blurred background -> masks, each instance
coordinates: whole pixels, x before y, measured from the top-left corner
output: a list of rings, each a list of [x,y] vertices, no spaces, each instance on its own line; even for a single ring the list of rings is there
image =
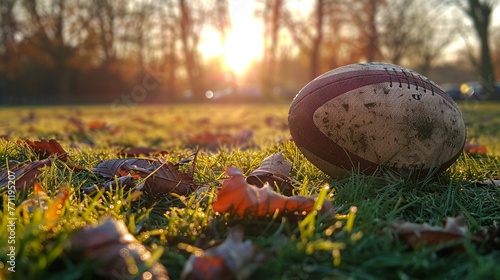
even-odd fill
[[[347,64],[371,61],[380,61],[397,64],[413,69],[441,84],[454,99],[500,99],[500,89],[496,81],[500,76],[500,0],[217,0],[0,0],[0,105],[87,104],[106,103],[115,105],[186,102],[280,101],[289,100],[308,82],[323,72]]]

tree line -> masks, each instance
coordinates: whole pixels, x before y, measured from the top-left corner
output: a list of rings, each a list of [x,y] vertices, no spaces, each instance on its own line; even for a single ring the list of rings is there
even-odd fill
[[[1,0],[0,5],[0,104],[26,104],[100,102],[113,102],[125,96],[133,96],[141,102],[165,102],[181,100],[187,92],[195,100],[204,100],[207,89],[221,88],[236,83],[218,59],[204,57],[200,45],[204,30],[211,29],[219,33],[222,43],[231,26],[230,11],[240,1],[228,0],[136,0]],[[475,33],[463,55],[485,85],[491,87],[495,81],[495,68],[500,56],[494,52],[491,27],[493,14],[497,0],[450,0],[446,1],[410,0],[311,0],[309,10],[293,4],[304,1],[270,0],[250,0],[258,4],[254,13],[264,26],[262,59],[254,64],[243,79],[258,85],[269,95],[278,87],[296,89],[323,72],[346,64],[367,61],[384,61],[410,67],[424,74],[437,64],[451,43],[469,35],[465,22],[472,22],[470,29]]]

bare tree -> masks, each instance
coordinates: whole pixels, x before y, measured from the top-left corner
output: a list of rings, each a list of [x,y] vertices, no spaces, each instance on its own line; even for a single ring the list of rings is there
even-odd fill
[[[44,50],[49,57],[52,67],[51,71],[54,90],[59,98],[63,101],[69,101],[69,86],[71,71],[68,66],[68,61],[73,54],[76,48],[68,43],[73,38],[67,38],[76,34],[66,33],[63,31],[70,28],[68,22],[68,18],[65,14],[72,5],[76,5],[78,3],[65,0],[42,1],[24,0],[23,4],[28,14],[31,26],[30,30],[35,30],[35,34],[24,34],[25,38],[35,44],[38,50]]]
[[[321,51],[323,47],[324,39],[325,25],[327,14],[335,10],[329,9],[328,5],[336,5],[335,1],[319,0],[314,1],[314,7],[311,16],[305,19],[298,19],[293,17],[289,10],[285,10],[283,13],[283,22],[295,43],[301,51],[307,53],[309,58],[309,75],[310,79],[317,77],[321,71]],[[312,25],[314,28],[307,28]],[[312,18],[312,22],[308,20]]]
[[[361,46],[361,52],[367,61],[375,61],[381,59],[380,42],[380,30],[379,23],[381,22],[376,19],[382,9],[386,8],[387,0],[363,0],[361,1],[352,1],[351,6],[354,6],[352,10],[352,17],[355,25],[359,31],[359,39]]]
[[[10,81],[14,75],[10,70],[10,65],[12,60],[15,55],[15,42],[14,37],[17,30],[17,26],[13,11],[16,0],[7,0],[3,1],[0,1],[0,51],[2,59],[0,66],[0,88],[5,93],[9,87]]]
[[[277,52],[279,44],[279,34],[282,27],[281,20],[281,16],[284,4],[282,0],[265,0],[263,9],[261,12],[264,26],[263,43],[264,43],[263,50],[262,72],[261,72],[263,88],[266,93],[269,93],[276,82],[275,77],[277,62]]]
[[[495,73],[490,50],[490,37],[489,28],[490,28],[493,11],[498,2],[495,0],[486,0],[482,1],[478,0],[467,0],[466,4],[458,0],[455,2],[473,22],[473,25],[480,43],[480,61],[474,63],[480,74],[484,88],[490,94],[494,94]],[[497,96],[491,96],[495,99],[500,99],[500,94]]]
[[[409,64],[409,66],[416,68],[423,72],[427,72],[434,62],[452,41],[454,34],[453,32],[443,33],[441,23],[445,22],[441,15],[445,13],[447,6],[438,1],[433,2],[418,0],[392,0],[381,10],[379,23],[380,37],[380,49],[385,60],[397,64]]]

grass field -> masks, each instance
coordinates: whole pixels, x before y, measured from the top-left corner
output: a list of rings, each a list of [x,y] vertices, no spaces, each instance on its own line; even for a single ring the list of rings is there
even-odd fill
[[[172,279],[179,279],[182,270],[193,249],[189,245],[205,249],[223,242],[232,226],[243,225],[245,239],[249,239],[262,255],[261,259],[245,266],[252,271],[250,279],[500,279],[500,186],[481,182],[497,179],[500,174],[500,103],[459,103],[468,128],[468,142],[485,146],[486,154],[464,153],[453,166],[439,176],[417,181],[381,173],[366,177],[355,172],[345,179],[334,181],[316,168],[304,158],[290,139],[287,124],[288,105],[198,105],[113,107],[109,106],[20,108],[1,108],[0,116],[0,171],[6,169],[9,159],[26,164],[40,159],[40,155],[25,146],[16,144],[16,140],[56,139],[70,155],[69,160],[52,159],[52,164],[42,167],[37,181],[49,197],[54,198],[62,187],[68,186],[69,196],[58,213],[56,223],[47,229],[43,209],[24,211],[20,203],[35,196],[33,188],[17,191],[15,198],[15,216],[10,216],[6,186],[3,187],[0,242],[0,279],[96,279],[95,271],[102,263],[72,250],[68,244],[73,233],[86,224],[99,226],[108,216],[124,221],[130,233],[151,252],[151,259],[135,271],[139,275],[156,261],[164,265]],[[313,230],[305,233],[303,220],[275,216],[239,218],[213,212],[211,205],[221,184],[226,166],[241,168],[246,175],[258,167],[264,158],[279,151],[294,164],[290,176],[293,180],[294,193],[309,196],[318,194],[326,183],[330,186],[326,198],[332,202],[340,223],[332,222],[319,216],[312,220]],[[105,181],[91,170],[101,161],[125,157],[119,154],[124,148],[137,146],[154,148],[165,152],[154,157],[175,163],[191,155],[199,149],[193,181],[198,190],[185,195],[169,195],[155,198],[138,196],[130,197],[134,188],[125,191],[114,186],[109,190],[83,194],[81,190]],[[413,248],[397,236],[390,224],[397,222],[425,223],[440,227],[445,219],[461,214],[465,217],[467,227],[461,240]],[[15,272],[9,272],[10,267],[8,217],[17,218],[15,230]],[[358,209],[352,230],[348,229],[342,215],[348,214],[353,205]],[[77,166],[84,170],[76,171],[68,166]],[[189,168],[188,164],[180,167],[183,171]],[[95,241],[103,235],[95,234]]]

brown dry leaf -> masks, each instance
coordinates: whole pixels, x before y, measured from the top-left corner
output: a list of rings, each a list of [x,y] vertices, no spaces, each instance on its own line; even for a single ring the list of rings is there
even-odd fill
[[[68,159],[69,155],[55,139],[50,139],[49,141],[45,140],[36,141],[26,140],[25,139],[24,144],[32,148],[34,152],[45,158],[53,155],[57,156],[60,160],[65,161]],[[24,143],[21,141],[17,141],[18,146]]]
[[[257,253],[257,248],[252,244],[250,240],[243,241],[243,228],[239,226],[230,230],[228,236],[224,242],[217,246],[208,249],[202,252],[196,252],[189,257],[181,274],[181,279],[186,280],[217,280],[234,279],[243,280],[248,279],[253,270],[248,265],[259,261],[263,256]]]
[[[166,155],[170,153],[167,151],[157,149],[153,148],[143,147],[129,147],[124,149],[123,149],[117,154],[121,156],[132,157],[137,157],[142,155],[146,156],[157,155]]]
[[[180,173],[177,167],[192,160],[185,159],[176,164],[169,162],[164,162],[154,159],[140,159],[136,158],[108,160],[100,163],[92,170],[96,173],[106,178],[114,178],[115,174],[121,178],[125,177],[142,178],[147,178],[144,185],[141,190],[147,195],[158,196],[166,195],[172,193],[183,195],[187,194],[191,189],[193,185],[193,176],[196,160],[196,153],[189,173]],[[127,178],[122,182],[119,178],[119,183],[129,187],[131,178]],[[101,187],[109,187],[114,185],[114,181],[105,184]]]
[[[193,146],[197,146],[205,148],[211,150],[216,150],[223,146],[233,146],[244,147],[252,140],[253,136],[253,130],[245,129],[236,134],[233,134],[225,132],[203,132],[193,135],[189,136],[186,142]]]
[[[11,172],[14,172],[15,176],[15,187],[17,191],[26,190],[32,187],[36,179],[40,173],[40,168],[44,166],[50,166],[52,163],[50,158],[46,158],[46,159],[34,161],[28,164],[15,166],[15,168],[9,168]],[[9,181],[8,176],[8,172],[4,171],[0,177],[0,189],[6,186]]]
[[[276,190],[276,186],[284,195],[292,195],[293,190],[293,186],[291,184],[291,179],[288,177],[292,169],[292,163],[286,160],[280,152],[271,155],[264,159],[260,166],[249,174],[246,179],[249,184],[254,185],[258,187],[262,187],[267,182],[272,187]]]
[[[89,131],[102,131],[107,132],[113,134],[115,134],[119,132],[119,128],[110,125],[106,122],[101,120],[92,120],[94,121],[90,121],[87,125]]]
[[[122,159],[106,160],[100,163],[94,168],[91,170],[94,172],[105,178],[114,178],[115,175],[123,176],[125,174],[120,173],[120,169],[123,165],[130,167],[134,166],[138,168],[153,170],[159,167],[161,164],[158,160],[154,159],[129,158],[127,159]]]
[[[466,143],[464,146],[464,151],[467,153],[474,155],[486,155],[487,153],[487,147],[483,145],[481,145],[477,143]]]
[[[402,223],[393,223],[391,226],[396,232],[400,239],[406,242],[410,247],[414,249],[421,246],[426,247],[434,246],[447,243],[452,241],[456,241],[464,238],[466,233],[467,228],[464,217],[461,215],[456,217],[448,217],[445,223],[444,227],[432,226],[426,223],[422,224],[410,223],[406,222]],[[459,251],[465,250],[463,246],[459,244],[445,249]]]
[[[76,231],[70,239],[68,246],[70,255],[77,258],[83,254],[85,257],[89,258],[99,264],[99,269],[95,272],[101,276],[110,279],[151,279],[166,280],[170,279],[166,268],[160,263],[155,261],[147,271],[142,272],[142,275],[138,275],[138,267],[142,266],[150,260],[151,254],[128,230],[124,222],[110,218],[100,225],[96,226],[86,226]]]
[[[242,171],[236,168],[226,168],[226,174],[232,177],[223,181],[223,184],[217,195],[217,199],[212,206],[214,211],[221,213],[225,212],[242,217],[247,215],[263,217],[267,215],[273,215],[277,210],[281,214],[290,214],[304,216],[313,210],[315,199],[310,197],[298,196],[286,197],[273,191],[271,187],[267,184],[261,189],[247,183]],[[322,214],[329,213],[333,219],[334,214],[333,207],[330,201],[326,200],[319,212]]]
[[[175,193],[179,195],[186,195],[191,189],[193,185],[193,177],[187,174],[183,174],[179,173],[178,168],[173,164],[169,162],[165,162],[158,168],[152,173],[148,177],[142,190],[143,190],[146,195],[166,195],[171,193]]]
[[[68,119],[69,124],[70,123],[74,126],[80,131],[84,131],[85,129],[85,122],[81,119],[77,117],[71,117],[69,118]]]
[[[476,185],[481,186],[493,186],[500,187],[500,178],[496,177],[497,178],[494,178],[486,180],[474,182]]]

